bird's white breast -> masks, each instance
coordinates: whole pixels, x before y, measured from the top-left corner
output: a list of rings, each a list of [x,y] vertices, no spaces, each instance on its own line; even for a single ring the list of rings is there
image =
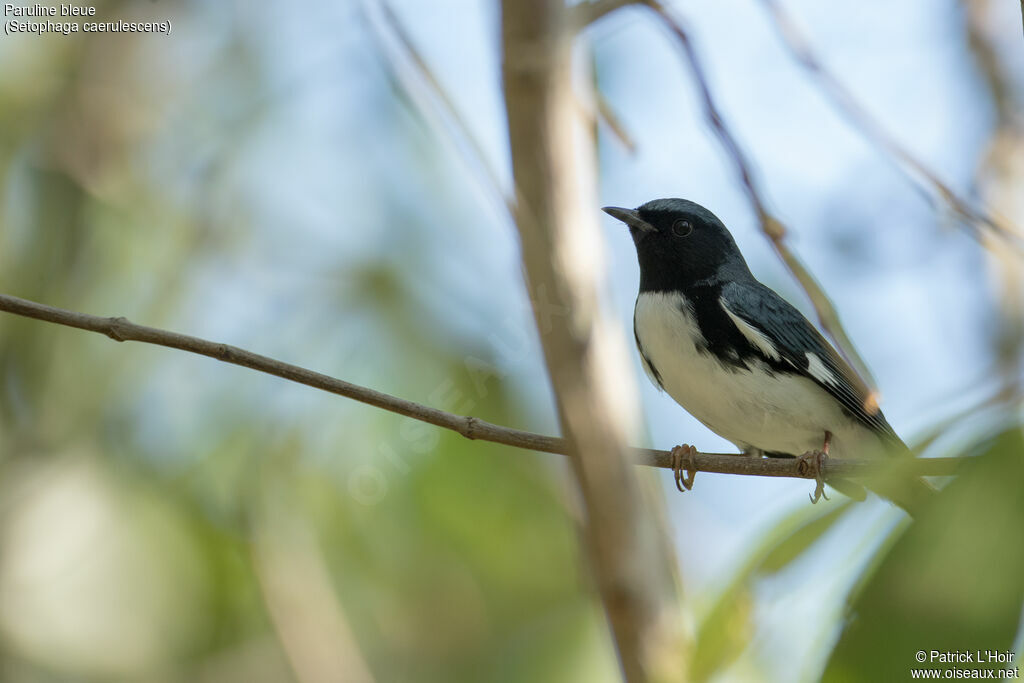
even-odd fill
[[[769,452],[797,454],[821,448],[826,430],[833,434],[831,454],[841,458],[845,452],[863,451],[869,441],[877,441],[871,432],[843,413],[834,399],[812,380],[789,373],[773,373],[761,360],[746,360],[747,368],[722,362],[706,348],[706,342],[696,322],[690,304],[679,293],[641,293],[637,300],[634,319],[637,338],[642,353],[660,376],[662,387],[671,397],[710,429],[743,449],[754,448]]]

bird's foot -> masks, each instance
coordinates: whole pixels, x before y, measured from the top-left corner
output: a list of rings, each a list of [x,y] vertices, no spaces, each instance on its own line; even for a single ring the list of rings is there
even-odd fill
[[[741,455],[748,457],[752,459],[760,459],[764,457],[764,451],[758,448],[748,447],[742,451]]]
[[[826,441],[825,449],[810,451],[798,457],[798,472],[803,476],[813,475],[816,482],[816,486],[813,494],[808,494],[812,504],[816,503],[822,498],[829,500],[824,490],[824,480],[822,472],[824,461],[828,458],[827,447],[828,445]]]
[[[677,488],[680,492],[692,490],[696,470],[694,460],[698,450],[693,446],[685,444],[673,447],[670,453],[672,460],[672,467]]]

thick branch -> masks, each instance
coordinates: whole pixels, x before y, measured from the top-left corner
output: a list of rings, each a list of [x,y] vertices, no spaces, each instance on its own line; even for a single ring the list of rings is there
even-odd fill
[[[354,384],[236,347],[174,332],[135,324],[122,317],[101,317],[49,306],[12,296],[0,294],[0,311],[103,334],[117,341],[135,341],[177,349],[248,368],[358,401],[391,412],[457,432],[465,437],[536,451],[565,455],[568,451],[564,440],[493,424],[477,418],[453,414]],[[698,453],[694,461],[695,471],[716,473],[778,477],[813,478],[810,474],[800,473],[795,462],[781,459],[756,459],[717,453]],[[869,461],[830,461],[823,464],[826,477],[856,478],[878,474],[878,463]],[[929,458],[915,461],[912,471],[916,476],[938,476],[955,474],[963,458]],[[671,468],[671,458],[668,451],[634,448],[632,452],[635,464],[653,467]]]
[[[521,241],[524,270],[566,444],[585,513],[582,534],[596,587],[603,604],[625,680],[634,683],[685,679],[688,643],[680,612],[674,555],[664,529],[645,505],[638,480],[630,466],[626,440],[634,424],[625,349],[599,305],[597,268],[591,245],[601,242],[587,190],[592,186],[591,148],[585,146],[573,96],[570,61],[573,32],[564,3],[547,0],[502,0],[503,80],[516,199],[515,218]],[[561,313],[552,317],[544,299]]]

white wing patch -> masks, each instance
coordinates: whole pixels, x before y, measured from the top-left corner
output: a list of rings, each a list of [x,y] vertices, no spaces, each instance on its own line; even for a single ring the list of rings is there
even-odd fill
[[[806,355],[808,362],[808,366],[807,370],[810,375],[821,383],[836,386],[839,384],[837,379],[827,368],[819,357],[819,356],[812,352],[807,352]]]
[[[821,447],[824,429],[832,431],[834,436],[830,452],[836,457],[861,457],[867,439],[878,441],[860,422],[844,413],[839,402],[830,398],[830,391],[804,372],[770,372],[769,359],[757,351],[757,359],[746,359],[745,367],[725,367],[717,356],[709,352],[690,304],[680,293],[647,293],[638,295],[635,312],[635,330],[639,345],[651,366],[660,376],[665,393],[711,430],[742,448],[753,446],[769,452],[798,454]],[[819,363],[824,366],[831,360],[819,351]],[[799,351],[794,359],[802,368],[806,366]],[[780,354],[784,353],[781,343],[771,345]]]
[[[769,338],[765,334],[730,311],[723,298],[719,298],[719,302],[723,309],[739,330],[744,337],[767,357],[777,361],[781,359],[778,350]]]

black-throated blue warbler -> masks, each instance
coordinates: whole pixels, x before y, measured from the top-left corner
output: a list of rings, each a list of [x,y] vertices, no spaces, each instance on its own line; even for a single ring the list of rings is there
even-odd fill
[[[683,199],[657,199],[634,210],[607,206],[602,210],[629,226],[640,265],[640,285],[634,313],[634,333],[643,366],[651,380],[702,423],[749,455],[814,457],[820,478],[821,457],[861,458],[910,456],[910,452],[891,427],[862,381],[810,322],[799,311],[753,276],[729,231],[714,214],[699,204]],[[935,490],[925,481],[913,480],[876,486],[876,491],[913,513]],[[851,482],[830,480],[828,484],[853,497],[864,498],[863,488]],[[681,483],[682,453],[693,448],[685,445],[673,450],[677,484]]]

